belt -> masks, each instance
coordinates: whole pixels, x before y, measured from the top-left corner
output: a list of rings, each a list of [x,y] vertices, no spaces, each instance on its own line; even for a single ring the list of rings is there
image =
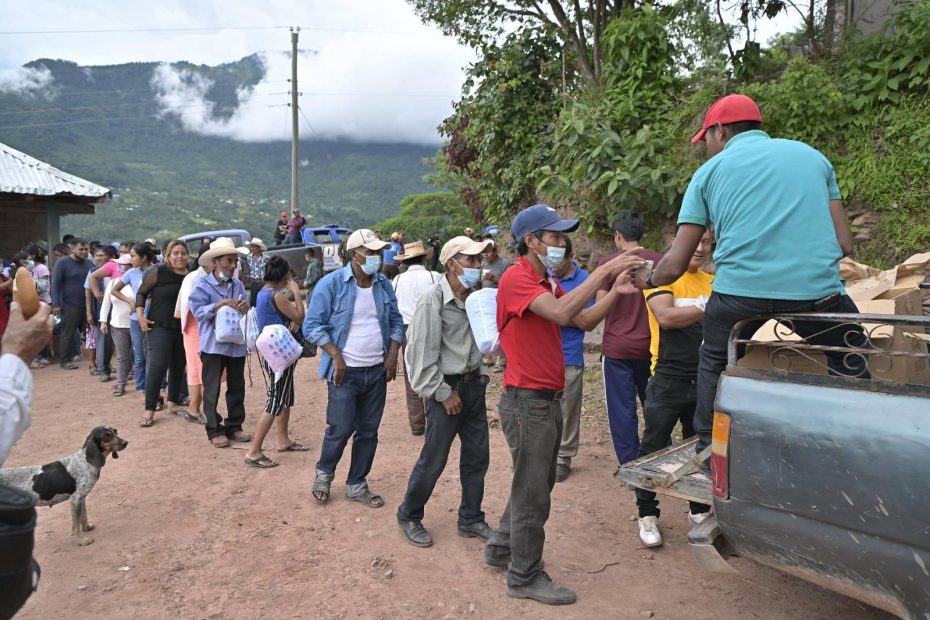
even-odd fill
[[[481,375],[478,369],[467,373],[448,375],[443,375],[445,382],[454,388],[458,385],[464,383],[468,383],[479,380]]]
[[[539,400],[552,401],[560,399],[563,395],[563,390],[551,390],[531,389],[508,386],[504,390],[506,394],[514,398],[519,399]]]

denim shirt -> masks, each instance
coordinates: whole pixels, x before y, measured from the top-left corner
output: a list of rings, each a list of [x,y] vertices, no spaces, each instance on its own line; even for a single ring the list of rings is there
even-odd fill
[[[221,343],[216,340],[215,331],[216,303],[228,298],[248,301],[248,295],[241,281],[234,278],[227,283],[219,282],[212,272],[201,279],[194,288],[189,297],[188,302],[189,310],[198,322],[200,345],[200,351],[204,353],[234,357],[246,357],[248,351],[245,344]]]
[[[320,348],[332,341],[341,352],[346,343],[355,305],[357,282],[350,264],[328,274],[318,281],[314,289],[302,328],[305,338]],[[401,344],[403,340],[403,321],[390,280],[381,273],[372,276],[373,297],[378,314],[385,356],[392,341]],[[319,368],[319,377],[331,380],[334,368],[331,357],[322,350]]]

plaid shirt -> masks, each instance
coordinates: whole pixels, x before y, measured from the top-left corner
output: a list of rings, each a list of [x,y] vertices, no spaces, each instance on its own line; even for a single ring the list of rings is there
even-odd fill
[[[249,278],[252,280],[258,280],[260,281],[264,279],[266,264],[267,266],[268,258],[264,253],[257,259],[251,254],[247,256],[247,262],[249,270]]]

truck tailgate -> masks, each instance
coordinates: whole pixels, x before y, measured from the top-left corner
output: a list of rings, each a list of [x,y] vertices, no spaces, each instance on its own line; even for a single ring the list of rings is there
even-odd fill
[[[683,499],[708,504],[712,504],[711,481],[701,470],[687,464],[695,457],[696,437],[621,466],[616,475],[618,479],[632,486]],[[682,467],[686,473],[682,475]]]

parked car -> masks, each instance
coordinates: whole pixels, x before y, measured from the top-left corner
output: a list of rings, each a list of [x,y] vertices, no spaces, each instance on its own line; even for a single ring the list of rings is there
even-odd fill
[[[307,247],[320,247],[315,243],[304,243],[281,245],[276,246],[264,240],[267,247],[266,253],[270,255],[278,255],[286,259],[297,275],[298,282],[302,283],[305,278],[308,264],[305,254]],[[212,240],[220,237],[230,237],[237,247],[242,247],[254,237],[247,231],[242,229],[228,229],[224,230],[205,231],[182,236],[178,239],[187,242],[193,257],[198,257],[206,239]],[[243,282],[248,286],[248,273],[245,256],[241,260]]]
[[[303,239],[306,243],[321,246],[323,255],[323,268],[324,274],[343,267],[343,262],[339,252],[339,248],[342,242],[351,234],[352,230],[334,225],[329,225],[321,227],[308,227],[303,230]]]
[[[713,515],[688,534],[689,546],[703,570],[733,572],[726,559],[732,555],[743,556],[906,618],[930,618],[930,394],[926,340],[930,316],[864,315],[799,315],[779,317],[780,334],[773,343],[738,338],[740,323],[731,335],[728,366],[719,383],[710,452],[712,476],[699,469],[693,439],[622,466],[616,475],[621,481],[662,494],[713,505]],[[851,322],[863,323],[869,342],[865,349],[843,348],[842,353],[867,357],[871,379],[830,376],[823,364],[824,350],[793,337],[794,324],[814,319],[840,327]],[[747,367],[736,354],[747,346],[770,367]]]

